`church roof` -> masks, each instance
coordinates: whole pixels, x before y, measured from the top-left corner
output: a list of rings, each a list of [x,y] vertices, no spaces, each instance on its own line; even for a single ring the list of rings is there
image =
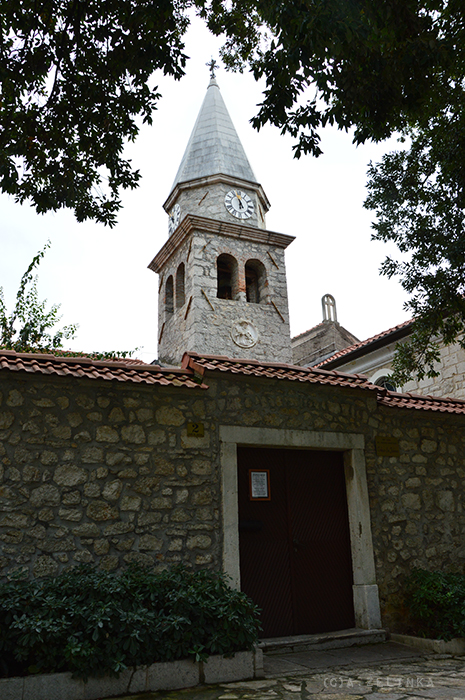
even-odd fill
[[[372,337],[349,346],[333,354],[329,357],[316,364],[315,367],[322,367],[335,368],[339,365],[350,361],[355,358],[373,351],[378,348],[398,340],[411,332],[411,328],[414,320],[410,319],[403,322]]]
[[[191,135],[185,152],[171,190],[179,183],[185,182],[212,175],[221,174],[253,182],[257,182],[244,150],[222,97],[216,79],[212,78]]]
[[[291,338],[291,345],[293,352],[293,360],[296,365],[320,366],[325,359],[334,357],[337,352],[341,352],[345,347],[360,343],[356,337],[336,321],[330,320],[324,320],[319,324],[298,335]]]

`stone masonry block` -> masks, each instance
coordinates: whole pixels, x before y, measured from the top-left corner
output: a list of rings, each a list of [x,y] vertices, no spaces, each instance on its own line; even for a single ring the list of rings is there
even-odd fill
[[[24,694],[22,697],[28,700],[65,700],[84,700],[85,696],[84,691],[84,682],[79,679],[72,679],[71,673],[60,673],[58,674],[47,674],[30,676],[24,677]]]
[[[90,678],[84,685],[84,700],[96,700],[102,698],[117,696],[128,692],[134,671],[133,669],[127,669],[120,674],[118,678],[110,676],[105,676],[101,678]],[[63,695],[59,700],[69,700],[67,696]]]
[[[3,700],[18,700],[23,698],[24,678],[6,678],[4,679],[0,679],[0,698]]]
[[[264,663],[263,654],[263,650],[255,646],[254,653],[254,677],[258,679],[265,678]]]
[[[142,666],[132,670],[132,675],[129,683],[128,690],[129,693],[141,693],[146,691],[147,681],[147,666]]]
[[[146,442],[146,438],[145,433],[142,426],[134,424],[135,425],[123,426],[121,431],[123,442],[134,444],[142,444]]]
[[[161,662],[153,664],[148,668],[147,677],[147,691],[166,690],[186,688],[194,686],[199,683],[199,666],[190,660],[181,660],[173,662]]]
[[[234,656],[230,658],[226,658],[222,656],[210,656],[203,666],[205,683],[216,683],[231,682],[239,680],[252,679],[254,676],[254,665],[253,652],[248,651],[236,652]]]

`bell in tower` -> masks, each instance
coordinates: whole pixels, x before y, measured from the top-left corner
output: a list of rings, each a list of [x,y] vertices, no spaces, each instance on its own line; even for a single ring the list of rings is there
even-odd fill
[[[185,351],[265,361],[292,362],[284,250],[295,238],[266,230],[265,216],[270,205],[262,187],[256,179],[222,98],[215,76],[212,61],[210,83],[185,152],[164,208],[168,215],[168,239],[148,267],[160,275],[158,310],[158,356],[162,363],[179,364]]]

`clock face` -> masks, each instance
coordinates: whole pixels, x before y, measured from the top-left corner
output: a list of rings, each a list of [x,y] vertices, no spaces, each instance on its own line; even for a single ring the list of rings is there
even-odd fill
[[[168,224],[169,230],[169,234],[172,234],[178,226],[180,219],[180,206],[177,202],[174,206],[169,213],[169,219]]]
[[[225,206],[228,212],[235,217],[242,220],[250,218],[254,212],[254,204],[250,197],[244,192],[240,190],[230,190],[225,197]]]

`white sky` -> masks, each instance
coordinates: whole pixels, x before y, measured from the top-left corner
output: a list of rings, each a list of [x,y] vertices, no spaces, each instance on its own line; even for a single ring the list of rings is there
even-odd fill
[[[190,56],[185,77],[179,82],[160,76],[158,84],[162,96],[151,127],[143,127],[136,143],[129,146],[126,152],[143,176],[137,191],[123,193],[123,206],[114,229],[93,223],[77,223],[69,210],[39,216],[29,205],[18,205],[7,195],[0,195],[0,284],[11,309],[20,279],[36,252],[50,239],[52,245],[39,267],[39,298],[61,304],[62,323],[79,323],[77,338],[67,344],[73,350],[126,350],[143,347],[136,355],[149,362],[157,357],[157,276],[146,267],[167,239],[167,217],[162,206],[169,192],[208,85],[209,73],[205,63],[218,55],[219,42],[196,21],[187,36],[186,53]],[[323,155],[317,159],[307,156],[297,160],[292,157],[292,139],[281,136],[275,127],[267,127],[256,133],[248,123],[261,99],[261,88],[250,75],[230,74],[220,68],[216,76],[226,104],[250,162],[272,205],[267,217],[267,229],[296,236],[286,254],[292,336],[302,332],[322,321],[321,298],[326,292],[335,295],[339,322],[362,340],[406,320],[402,306],[406,297],[398,282],[381,277],[377,271],[388,250],[385,244],[370,242],[371,213],[363,209],[368,160],[378,161],[387,149],[387,144],[354,147],[348,134],[327,128],[322,138]]]

